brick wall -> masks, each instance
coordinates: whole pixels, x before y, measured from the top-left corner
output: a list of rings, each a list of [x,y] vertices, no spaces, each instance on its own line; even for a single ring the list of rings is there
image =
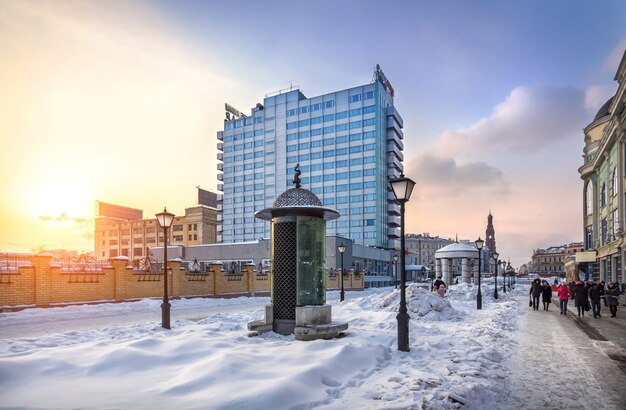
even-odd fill
[[[99,270],[83,271],[63,271],[60,266],[51,264],[52,257],[48,255],[34,255],[32,261],[32,266],[22,266],[10,271],[0,271],[0,307],[31,306],[45,306],[50,304],[110,300],[120,301],[132,299],[151,297],[159,298],[163,296],[164,287],[162,274],[136,271],[131,268],[127,258],[114,258],[109,261],[110,265]],[[240,275],[225,275],[221,264],[210,265],[207,273],[191,273],[181,267],[181,261],[169,261],[168,294],[171,298],[191,296],[246,294],[252,295],[270,292],[270,275],[257,275],[253,265],[244,266]],[[357,275],[351,269],[344,277],[344,289],[364,289],[364,275]],[[327,277],[327,289],[339,289],[340,270],[337,270],[336,275]]]

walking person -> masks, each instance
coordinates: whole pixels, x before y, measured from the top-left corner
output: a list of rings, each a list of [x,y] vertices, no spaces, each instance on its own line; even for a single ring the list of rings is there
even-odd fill
[[[585,307],[588,301],[588,290],[585,286],[582,281],[576,281],[574,288],[573,297],[578,314],[579,318],[582,315],[584,318]]]
[[[561,310],[560,314],[565,315],[567,314],[567,306],[570,295],[569,287],[568,287],[566,283],[564,283],[558,288],[557,293],[560,304],[560,310]]]
[[[616,318],[617,309],[619,302],[618,298],[621,293],[616,283],[610,283],[607,288],[606,295],[606,299],[612,318]]]
[[[531,285],[530,291],[529,293],[532,297],[532,304],[533,310],[538,310],[539,304],[539,298],[541,295],[543,291],[541,284],[539,279],[534,279]]]
[[[549,306],[551,303],[552,293],[552,289],[548,282],[544,279],[542,286],[542,298],[543,308],[546,312],[547,311],[549,310]]]
[[[589,297],[594,318],[601,317],[600,311],[601,307],[601,299],[604,292],[601,292],[601,288],[599,284],[592,283],[592,284],[588,291]]]

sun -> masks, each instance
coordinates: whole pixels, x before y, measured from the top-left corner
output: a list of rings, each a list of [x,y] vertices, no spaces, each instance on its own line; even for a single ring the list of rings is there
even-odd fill
[[[37,190],[36,198],[33,198],[30,205],[33,217],[46,221],[57,222],[64,222],[68,223],[80,219],[84,219],[91,216],[93,212],[93,202],[88,199],[79,185],[73,185],[66,182],[49,182],[49,181]],[[89,204],[91,202],[91,210]]]

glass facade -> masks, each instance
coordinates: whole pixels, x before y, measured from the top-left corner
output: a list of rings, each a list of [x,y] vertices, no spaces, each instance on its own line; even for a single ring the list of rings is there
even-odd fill
[[[383,82],[378,80],[373,83],[307,99],[298,89],[267,97],[251,111],[250,116],[225,122],[223,131],[218,132],[218,169],[224,173],[219,175],[221,183],[217,188],[222,191],[222,232],[217,242],[242,242],[270,236],[269,222],[253,218],[254,212],[271,207],[277,195],[292,187],[293,168],[300,163],[302,186],[316,194],[325,206],[333,207],[341,214],[340,220],[327,222],[327,234],[347,237],[359,244],[382,247],[395,247],[399,242],[399,208],[389,195],[388,178],[399,176],[403,169],[403,120],[395,109],[389,89]]]

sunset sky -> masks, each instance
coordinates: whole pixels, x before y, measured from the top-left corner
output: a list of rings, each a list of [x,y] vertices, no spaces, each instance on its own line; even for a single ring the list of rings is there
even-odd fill
[[[583,128],[618,87],[613,77],[626,46],[626,2],[622,1],[360,1],[52,1],[0,1],[0,252],[61,248],[92,251],[95,200],[143,209],[146,218],[166,207],[177,215],[196,203],[196,186],[216,190],[216,132],[222,129],[225,101],[246,113],[267,94],[294,85],[310,97],[371,82],[374,66],[379,63],[396,90],[395,104],[405,121],[405,174],[418,182],[407,208],[407,232],[473,239],[484,237],[488,212],[493,213],[498,251],[516,267],[530,260],[533,249],[582,240],[582,183],[576,169],[582,164]]]

